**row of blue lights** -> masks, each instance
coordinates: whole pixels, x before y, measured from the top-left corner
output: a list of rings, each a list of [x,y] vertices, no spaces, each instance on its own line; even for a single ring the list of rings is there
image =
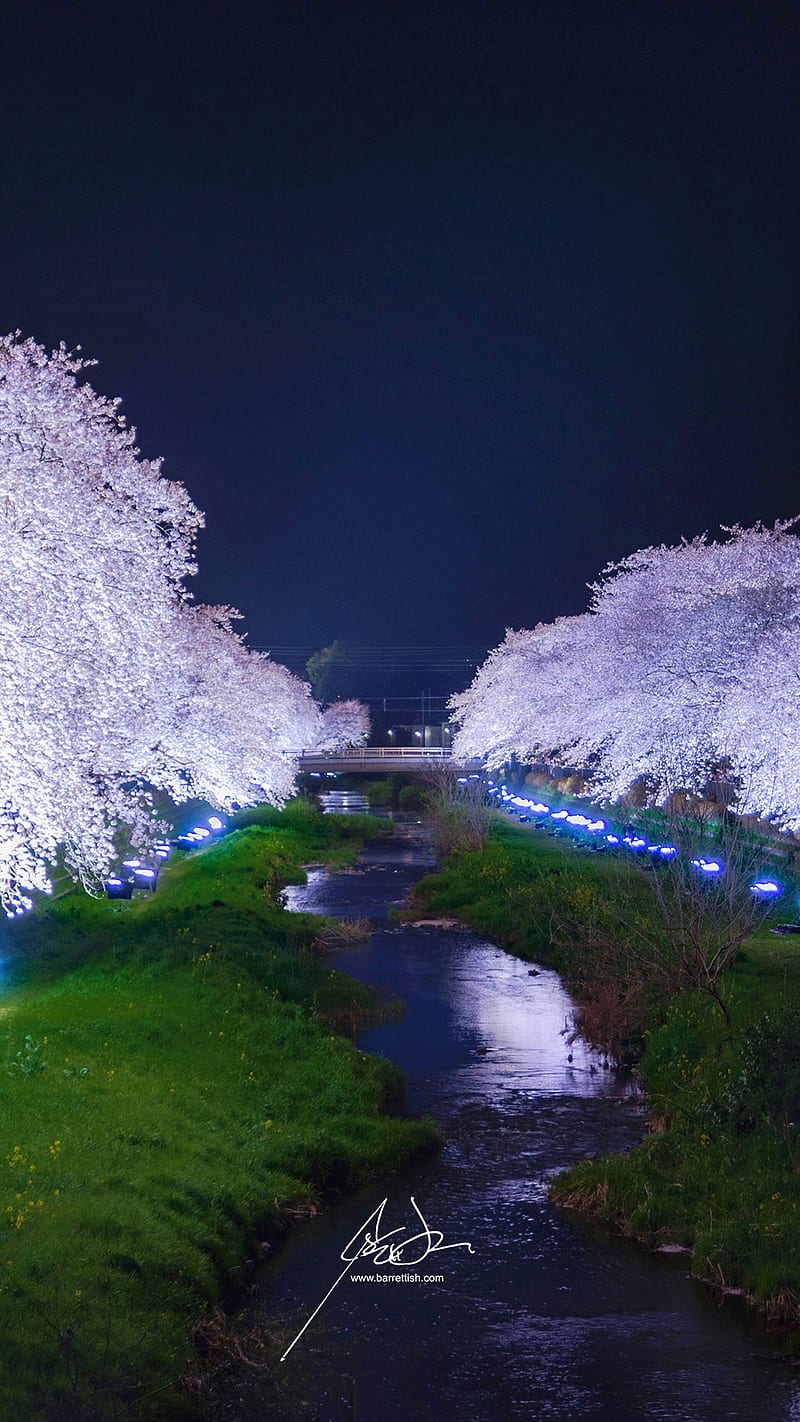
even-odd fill
[[[158,865],[169,858],[174,847],[189,852],[201,845],[213,835],[221,833],[225,828],[225,823],[218,815],[210,816],[206,826],[197,826],[173,840],[159,840],[155,842],[150,853],[151,864],[144,864],[138,859],[123,860],[122,868],[127,873],[110,876],[105,882],[106,897],[116,899],[130,899],[135,888],[147,889],[152,892],[157,888],[159,870]]]
[[[124,861],[121,868],[127,872],[109,876],[103,883],[107,898],[130,899],[134,888],[156,890],[158,878],[158,867],[141,863],[137,858]],[[207,821],[207,827],[199,826],[171,841],[157,840],[151,849],[151,860],[162,862],[169,858],[172,848],[176,847],[187,851],[196,848],[213,834],[218,834],[226,828],[225,823],[219,816],[213,815]],[[12,920],[23,916],[34,908],[34,901],[29,895],[23,895],[19,907],[5,910],[7,919]],[[48,896],[53,893],[52,884],[48,883],[44,891]]]
[[[488,792],[490,796],[499,797],[505,807],[513,813],[513,809],[524,809],[541,816],[549,816],[551,821],[561,822],[575,828],[580,828],[591,834],[603,834],[604,842],[614,848],[622,846],[635,853],[647,853],[661,861],[674,858],[679,852],[676,846],[668,844],[651,844],[641,836],[628,834],[618,835],[609,831],[606,821],[563,810],[553,811],[551,807],[543,802],[512,795],[505,786],[497,787],[494,781],[488,781]],[[691,859],[691,864],[702,874],[712,878],[724,872],[724,866],[717,860],[699,857]],[[769,898],[781,893],[781,888],[775,881],[768,879],[758,880],[750,886],[752,892],[761,898]],[[471,776],[459,780],[460,785],[481,777]]]
[[[177,839],[157,839],[151,850],[152,865],[145,865],[138,859],[124,859],[121,864],[126,874],[110,875],[104,884],[106,899],[130,899],[135,889],[155,890],[158,885],[158,867],[156,863],[168,859],[174,849],[195,849],[213,835],[219,835],[225,827],[225,820],[220,819],[218,815],[210,815],[206,825],[199,825]],[[17,909],[6,909],[6,919],[20,919],[33,908],[34,902],[28,894],[23,894]],[[53,884],[48,883],[43,893],[53,894]]]

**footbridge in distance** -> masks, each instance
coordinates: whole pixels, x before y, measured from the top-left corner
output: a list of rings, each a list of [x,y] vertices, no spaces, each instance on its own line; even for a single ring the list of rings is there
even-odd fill
[[[386,774],[391,772],[424,773],[435,767],[450,766],[463,766],[463,762],[454,759],[451,748],[418,746],[400,747],[378,747],[362,746],[327,752],[308,752],[296,753],[298,761],[298,773],[355,772],[361,771],[371,773]],[[478,768],[471,765],[467,769]]]

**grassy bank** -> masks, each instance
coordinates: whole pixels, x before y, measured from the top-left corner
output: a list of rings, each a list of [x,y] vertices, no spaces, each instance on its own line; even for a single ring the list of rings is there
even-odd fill
[[[592,1038],[616,1049],[622,1039],[630,1055],[640,1055],[640,1071],[649,1099],[651,1131],[642,1146],[623,1156],[610,1156],[578,1165],[554,1182],[553,1199],[611,1224],[655,1247],[680,1246],[691,1252],[693,1273],[723,1288],[745,1293],[775,1321],[800,1324],[800,946],[796,937],[776,938],[764,928],[750,936],[723,986],[731,1021],[728,1025],[711,999],[697,992],[667,996],[655,986],[631,981],[624,933],[620,927],[616,952],[591,956],[581,931],[606,913],[623,926],[628,915],[648,913],[647,886],[623,864],[603,856],[580,857],[559,842],[507,823],[494,828],[485,853],[457,855],[418,886],[413,911],[456,915],[521,956],[545,962],[561,971],[587,1013]]]
[[[462,850],[450,855],[439,872],[422,879],[416,887],[407,915],[454,915],[525,960],[542,962],[558,971],[581,1004],[582,1026],[589,1039],[623,1057],[637,1057],[658,994],[633,971],[632,956],[621,928],[627,918],[647,912],[648,888],[626,863],[611,856],[579,856],[564,843],[497,817],[483,850]],[[581,943],[578,928],[591,924],[603,935],[603,950],[587,953]]]
[[[345,1189],[430,1147],[437,1139],[430,1124],[399,1121],[383,1114],[402,1086],[390,1064],[361,1053],[334,1028],[375,1010],[368,990],[330,970],[312,947],[321,922],[310,915],[288,915],[274,901],[281,882],[302,880],[302,862],[353,856],[359,834],[375,832],[375,822],[342,821],[295,811],[251,815],[249,825],[164,871],[158,892],[144,901],[112,904],[74,893],[14,927],[0,1023],[2,1150],[0,1154],[0,1347],[2,1416],[69,1418],[174,1417],[190,1411],[174,1383],[192,1352],[191,1327],[259,1242],[274,1236],[292,1214],[309,1210],[325,1188]]]
[[[691,1252],[693,1273],[726,1290],[743,1292],[775,1322],[800,1326],[800,953],[791,940],[778,941],[755,934],[729,977],[731,1024],[727,1027],[711,1003],[697,995],[675,998],[655,1020],[647,1035],[640,1073],[649,1099],[651,1131],[643,1144],[626,1156],[610,1156],[576,1166],[556,1182],[552,1196],[562,1204],[604,1220],[652,1246],[681,1245]]]

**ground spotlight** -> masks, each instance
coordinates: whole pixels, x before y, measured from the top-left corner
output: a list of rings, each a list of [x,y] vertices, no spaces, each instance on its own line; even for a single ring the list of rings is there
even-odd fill
[[[133,881],[130,879],[123,879],[113,876],[106,880],[105,885],[106,896],[110,899],[131,899],[133,890]]]
[[[158,874],[156,870],[142,866],[133,870],[133,885],[138,888],[146,888],[152,891],[157,887]]]

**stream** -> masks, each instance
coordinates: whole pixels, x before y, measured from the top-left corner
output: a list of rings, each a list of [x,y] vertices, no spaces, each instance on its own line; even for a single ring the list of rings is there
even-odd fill
[[[425,1234],[411,1196],[435,1241],[462,1246],[430,1253],[415,1271],[421,1281],[396,1281],[403,1271],[362,1259],[349,1269],[296,1342],[284,1366],[305,1370],[317,1380],[301,1414],[316,1422],[500,1422],[505,1419],[607,1419],[611,1422],[800,1419],[800,1391],[789,1368],[741,1302],[720,1299],[688,1276],[686,1258],[653,1254],[548,1204],[546,1183],[556,1171],[587,1156],[630,1148],[644,1135],[644,1105],[631,1074],[611,1068],[580,1041],[567,1042],[573,1007],[556,974],[515,959],[470,931],[392,925],[385,915],[434,864],[427,846],[408,828],[403,837],[369,844],[354,871],[336,874],[311,869],[306,886],[286,890],[287,907],[349,918],[369,917],[376,925],[370,941],[332,952],[330,964],[407,1003],[405,1017],[362,1033],[359,1046],[388,1056],[408,1077],[407,1112],[432,1114],[446,1134],[442,1153],[364,1188],[292,1230],[286,1243],[259,1272],[251,1321],[282,1324],[294,1338],[345,1268],[340,1255],[386,1198],[382,1229]],[[349,1276],[361,1272],[375,1277],[357,1284]]]

